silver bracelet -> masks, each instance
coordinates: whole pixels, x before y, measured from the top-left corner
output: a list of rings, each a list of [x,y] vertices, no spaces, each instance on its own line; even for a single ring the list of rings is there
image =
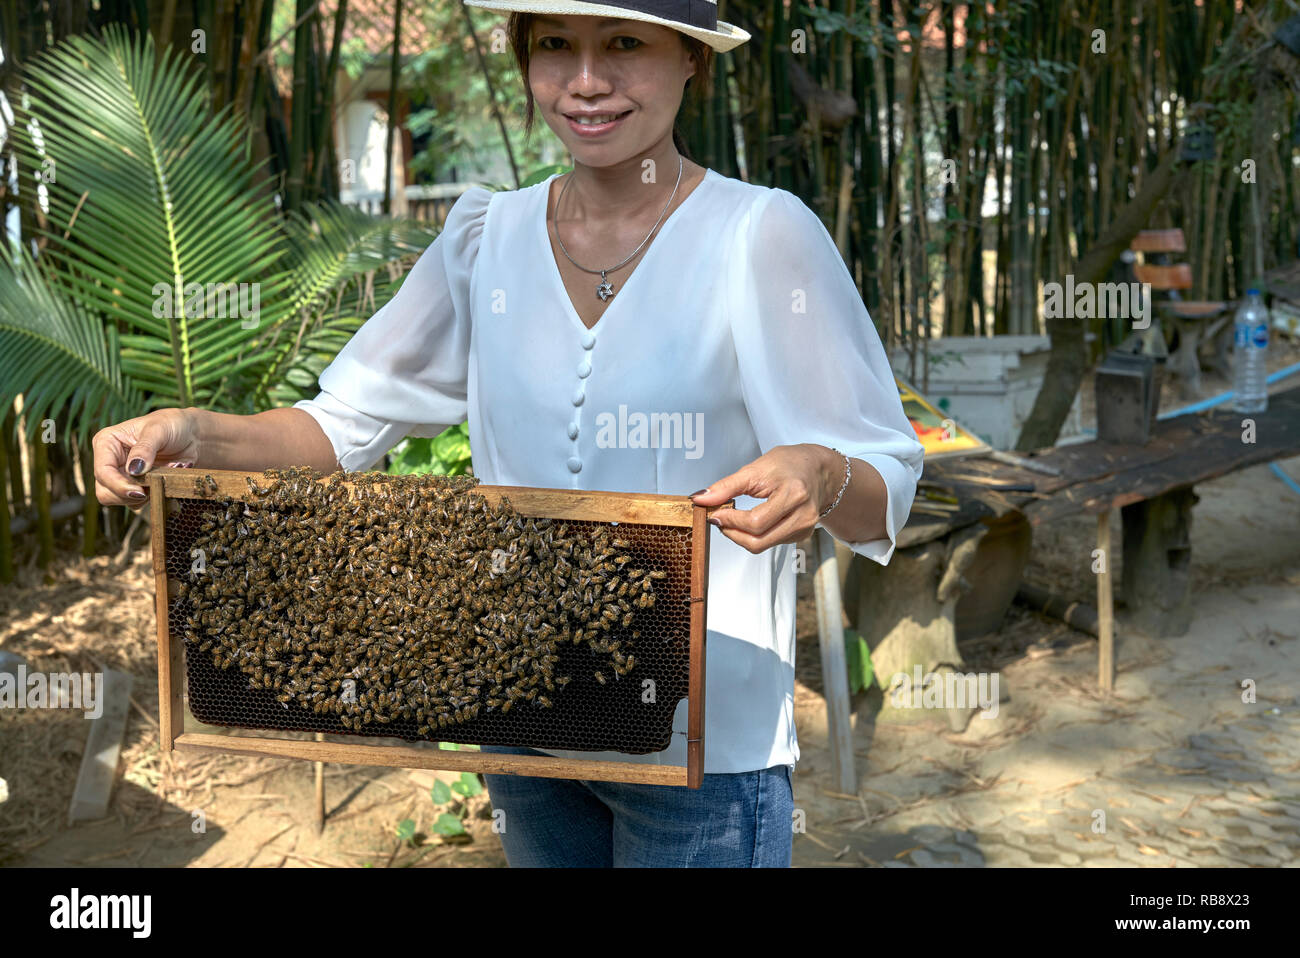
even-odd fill
[[[824,511],[819,515],[819,519],[823,518],[827,515],[838,505],[843,494],[849,484],[851,476],[851,462],[848,456],[840,453],[838,449],[833,449],[834,452],[844,455],[846,466],[846,473],[844,481],[833,503]]]

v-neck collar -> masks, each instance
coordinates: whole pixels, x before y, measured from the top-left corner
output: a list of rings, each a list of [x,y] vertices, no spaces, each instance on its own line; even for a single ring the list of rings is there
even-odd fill
[[[563,173],[552,174],[542,185],[542,209],[540,219],[542,248],[552,279],[571,321],[581,333],[596,333],[614,310],[618,308],[620,299],[627,297],[628,287],[642,271],[642,266],[660,244],[663,236],[679,218],[679,213],[692,202],[716,172],[710,168],[706,168],[705,175],[688,196],[666,218],[641,258],[616,294],[614,303],[608,306],[594,325],[589,328],[584,324],[570,297],[550,242],[549,233],[546,220],[549,207],[549,198],[552,181]]]

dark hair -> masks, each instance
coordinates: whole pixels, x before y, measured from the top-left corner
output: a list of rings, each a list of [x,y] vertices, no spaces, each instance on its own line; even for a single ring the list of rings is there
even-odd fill
[[[520,73],[526,93],[525,134],[530,136],[535,122],[535,104],[528,77],[531,50],[530,39],[533,14],[525,13],[511,13],[508,18],[507,33]],[[686,81],[683,108],[689,106],[699,108],[706,102],[712,88],[712,74],[715,51],[707,43],[684,33],[678,32],[686,50],[695,56],[696,72]],[[678,152],[692,159],[675,119],[673,129],[673,141]]]

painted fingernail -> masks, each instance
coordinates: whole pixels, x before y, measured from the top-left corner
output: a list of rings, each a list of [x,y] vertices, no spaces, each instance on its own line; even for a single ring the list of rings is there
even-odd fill
[[[689,494],[690,497],[698,496],[709,491],[707,487],[705,488]]]
[[[128,473],[134,476],[139,475],[145,470],[145,463],[143,459],[139,458],[135,458],[130,461],[127,468]]]
[[[141,491],[132,489],[127,492],[129,498],[137,500],[142,500],[146,498],[145,493]]]
[[[709,517],[707,521],[711,524],[719,528],[723,527],[722,526],[719,520],[715,517]]]

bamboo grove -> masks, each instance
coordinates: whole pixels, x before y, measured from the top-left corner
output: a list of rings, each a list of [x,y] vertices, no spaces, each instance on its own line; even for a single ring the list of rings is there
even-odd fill
[[[1175,155],[1175,169],[1159,196],[1140,197],[1151,212],[1135,228],[1181,227],[1187,236],[1197,298],[1232,298],[1296,251],[1293,152],[1300,138],[1295,99],[1300,60],[1275,38],[1294,11],[1285,3],[1239,3],[1228,0],[1070,0],[1060,3],[861,2],[838,0],[810,4],[724,2],[722,16],[752,33],[755,39],[722,59],[714,116],[694,117],[689,142],[702,144],[700,162],[793,192],[818,211],[837,241],[887,344],[922,349],[927,336],[1041,333],[1039,284],[1074,271],[1111,229],[1164,159]],[[1093,358],[1115,331],[1097,327]]]

